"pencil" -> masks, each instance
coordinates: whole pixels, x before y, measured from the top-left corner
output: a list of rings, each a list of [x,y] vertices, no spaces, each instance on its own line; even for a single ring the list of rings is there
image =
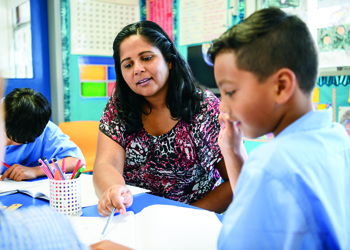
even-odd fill
[[[56,168],[59,172],[62,178],[62,180],[66,180],[66,178],[61,168],[57,162],[58,161],[54,158],[52,158],[51,161],[55,164]]]
[[[114,207],[109,217],[105,226],[101,235],[100,240],[102,240],[104,236],[104,234],[106,230],[107,229],[109,224],[110,224],[110,222],[113,217],[116,210],[116,207]]]
[[[2,162],[5,167],[10,168],[12,166],[10,166],[4,162]]]
[[[76,173],[79,168],[81,161],[80,159],[79,159],[75,167],[71,176],[71,179],[73,179]]]
[[[47,169],[46,165],[43,163],[41,159],[38,160],[40,168],[42,169],[49,179],[54,179],[52,176],[51,172]]]
[[[62,161],[62,170],[65,175],[66,172],[66,167],[65,162],[65,158],[63,158]]]
[[[51,173],[54,178],[54,168],[52,167],[51,166],[46,158],[47,157],[43,157],[43,160],[45,164]]]

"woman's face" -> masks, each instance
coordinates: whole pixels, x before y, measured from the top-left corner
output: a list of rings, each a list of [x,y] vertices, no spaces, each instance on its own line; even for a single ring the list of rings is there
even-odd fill
[[[166,62],[161,52],[158,48],[153,46],[140,35],[132,35],[122,41],[119,48],[120,56],[121,71],[124,79],[128,85],[134,92],[147,98],[156,96],[162,92],[166,93],[168,85],[169,70],[171,69],[171,63]]]

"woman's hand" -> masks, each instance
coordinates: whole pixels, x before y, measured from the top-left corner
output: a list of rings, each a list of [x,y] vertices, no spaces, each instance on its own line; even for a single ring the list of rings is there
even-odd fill
[[[5,178],[9,178],[15,181],[17,181],[28,180],[37,178],[39,175],[37,171],[38,171],[38,168],[39,168],[43,175],[44,173],[40,168],[40,167],[28,167],[17,164],[15,164],[13,165],[5,171],[0,180],[4,180]]]
[[[102,194],[99,200],[98,207],[98,212],[103,216],[109,216],[115,206],[116,210],[121,214],[125,214],[126,212],[126,208],[130,207],[133,201],[133,197],[130,191],[125,185],[121,185],[117,184],[110,187]]]

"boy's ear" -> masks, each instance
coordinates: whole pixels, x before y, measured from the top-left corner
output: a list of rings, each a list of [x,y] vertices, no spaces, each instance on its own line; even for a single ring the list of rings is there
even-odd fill
[[[292,96],[297,86],[296,77],[293,71],[287,68],[282,68],[275,73],[276,87],[276,102],[280,104],[283,104],[287,102]]]

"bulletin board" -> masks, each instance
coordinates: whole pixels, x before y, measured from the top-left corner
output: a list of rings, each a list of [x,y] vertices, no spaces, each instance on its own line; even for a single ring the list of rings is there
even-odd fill
[[[113,54],[112,45],[116,36],[122,28],[129,24],[140,20],[140,9],[138,0],[131,0],[127,1],[119,0],[70,0],[71,41],[71,54],[90,55],[101,55],[110,56]]]

